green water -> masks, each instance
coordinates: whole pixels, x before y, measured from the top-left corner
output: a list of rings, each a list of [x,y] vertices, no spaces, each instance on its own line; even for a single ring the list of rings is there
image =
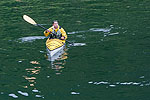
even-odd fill
[[[149,0],[75,0],[5,0],[1,0],[0,3],[0,100],[11,100],[15,99],[22,100],[34,100],[38,99],[53,100],[149,100],[150,96],[149,94],[150,86],[150,44],[150,2]],[[65,51],[59,58],[54,61],[49,61],[46,55],[47,55],[45,43],[46,39],[43,35],[43,29],[30,25],[21,18],[25,14],[30,16],[40,24],[44,24],[45,27],[50,27],[53,20],[58,20],[60,25],[65,29],[68,34],[68,40],[75,43],[75,46],[70,46],[67,42]]]

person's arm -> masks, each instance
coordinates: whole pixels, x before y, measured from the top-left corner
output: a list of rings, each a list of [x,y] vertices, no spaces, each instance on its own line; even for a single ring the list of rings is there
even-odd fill
[[[48,35],[52,33],[52,28],[50,28],[44,31],[44,34],[47,38]]]
[[[62,38],[62,40],[66,40],[67,39],[67,35],[64,29],[62,27],[60,30],[62,34],[61,40]]]

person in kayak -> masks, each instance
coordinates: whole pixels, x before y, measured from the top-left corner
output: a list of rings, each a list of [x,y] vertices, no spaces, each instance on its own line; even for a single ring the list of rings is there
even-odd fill
[[[66,40],[67,39],[67,35],[64,29],[60,26],[59,25],[57,20],[55,20],[55,22],[54,20],[52,24],[54,25],[48,29],[44,31],[44,34],[46,37],[50,35],[50,39],[59,38],[57,39]]]

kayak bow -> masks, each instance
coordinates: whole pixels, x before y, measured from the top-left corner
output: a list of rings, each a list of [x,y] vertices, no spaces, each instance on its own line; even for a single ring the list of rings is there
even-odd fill
[[[55,39],[47,39],[46,44],[47,50],[51,57],[53,56],[61,50],[63,50],[65,46],[65,40]]]

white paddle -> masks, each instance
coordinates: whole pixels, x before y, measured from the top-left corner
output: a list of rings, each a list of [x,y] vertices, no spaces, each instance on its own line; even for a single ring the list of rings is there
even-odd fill
[[[36,23],[32,18],[26,15],[23,15],[23,19],[27,22],[35,26],[38,26],[46,30],[48,30],[46,28],[41,25]],[[50,32],[49,29],[48,31]]]
[[[29,23],[35,26],[37,26],[37,24],[33,19],[26,15],[23,15],[23,19]]]

